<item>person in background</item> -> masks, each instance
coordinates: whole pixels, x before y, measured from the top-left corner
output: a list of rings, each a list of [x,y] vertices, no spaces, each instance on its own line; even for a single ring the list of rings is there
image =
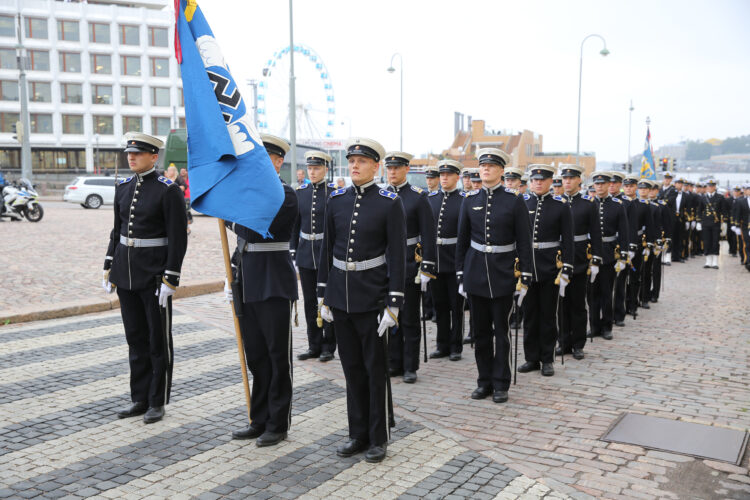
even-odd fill
[[[336,181],[337,188],[341,189],[346,187],[346,185],[345,181],[343,177],[339,177]]]
[[[296,174],[296,179],[297,177],[296,183],[298,188],[299,187],[307,184],[310,182],[305,176],[305,170],[303,169],[297,169]]]
[[[427,186],[428,193],[436,191],[440,188],[440,184],[438,168],[435,166],[429,166],[425,168],[425,178]]]
[[[190,225],[193,221],[191,210],[191,202],[190,187],[187,169],[182,167],[180,170],[180,177],[184,184],[184,196],[186,208],[188,227],[187,231],[190,235]]]

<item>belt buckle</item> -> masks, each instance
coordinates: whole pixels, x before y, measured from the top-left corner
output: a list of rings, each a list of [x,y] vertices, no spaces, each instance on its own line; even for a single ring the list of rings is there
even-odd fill
[[[436,244],[442,245],[443,241],[443,239],[438,237],[436,242],[438,243]]]
[[[356,263],[352,262],[347,262],[346,265],[346,270],[349,271],[355,271],[356,269]]]
[[[491,245],[487,245],[485,248],[485,252],[488,253],[492,253],[492,247]]]
[[[135,245],[135,239],[129,238],[127,238],[127,246],[132,247],[136,246]]]
[[[539,244],[538,243],[534,243],[533,246],[534,249],[538,249],[539,248]]]

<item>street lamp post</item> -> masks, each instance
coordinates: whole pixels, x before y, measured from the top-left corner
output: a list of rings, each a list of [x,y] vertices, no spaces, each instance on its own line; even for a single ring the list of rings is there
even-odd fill
[[[19,4],[18,8],[17,25],[17,61],[19,72],[20,102],[20,112],[19,116],[22,130],[16,132],[22,137],[21,146],[21,165],[22,177],[27,179],[32,183],[32,169],[30,139],[30,118],[28,110],[28,96],[25,67],[26,62],[25,51],[22,40],[22,16]]]
[[[289,0],[289,17],[290,57],[289,90],[290,95],[289,100],[289,112],[290,134],[291,149],[290,172],[290,176],[293,176],[297,167],[296,144],[296,101],[295,88],[294,57],[293,26],[293,0]]]
[[[100,137],[98,133],[94,135],[95,143],[95,167],[94,169],[96,174],[100,174],[99,153],[99,143]]]
[[[390,65],[387,71],[391,73],[395,72],[394,61],[395,57],[398,56],[400,65],[400,138],[399,147],[402,152],[403,150],[403,61],[402,57],[400,53],[394,53],[392,56]]]
[[[583,47],[586,40],[592,37],[596,37],[602,40],[604,46],[600,53],[602,56],[606,56],[610,53],[607,48],[605,39],[601,36],[597,34],[589,34],[581,41],[580,54],[579,77],[578,100],[578,110],[577,131],[576,164],[580,164],[580,126],[581,104],[582,76],[583,52]]]
[[[629,110],[629,123],[628,146],[628,151],[626,163],[628,168],[628,172],[632,174],[631,155],[631,142],[632,120],[632,112],[634,109],[633,104],[631,99]]]

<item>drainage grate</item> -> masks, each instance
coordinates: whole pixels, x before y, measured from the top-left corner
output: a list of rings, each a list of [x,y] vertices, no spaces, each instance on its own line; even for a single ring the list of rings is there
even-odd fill
[[[739,465],[744,454],[748,441],[748,432],[736,430],[631,413],[623,413],[601,439],[605,441],[636,445],[649,449],[671,452],[706,459],[721,461]]]

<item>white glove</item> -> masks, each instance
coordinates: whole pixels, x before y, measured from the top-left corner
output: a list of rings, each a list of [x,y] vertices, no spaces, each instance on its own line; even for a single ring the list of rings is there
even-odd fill
[[[458,288],[458,293],[466,299],[467,297],[467,295],[465,291],[464,290],[463,283],[461,283]]]
[[[650,253],[650,249],[648,248],[644,248],[642,254],[646,260],[649,257]]]
[[[690,222],[685,222],[685,229],[688,230],[690,229]]]
[[[591,273],[590,278],[590,282],[593,283],[594,282],[599,271],[599,266],[597,265],[591,265],[590,267]]]
[[[521,285],[521,287],[518,291],[517,303],[518,307],[521,307],[526,294],[528,290],[528,286],[526,285]]]
[[[737,227],[735,225],[732,229],[734,233],[738,236],[742,235],[741,234],[741,230]]]
[[[399,308],[386,307],[377,330],[380,337],[382,337],[386,330],[398,324],[397,321],[399,310]]]
[[[690,223],[692,228],[695,229],[696,229],[696,221],[693,221]]]
[[[663,247],[657,246],[655,246],[654,251],[654,256],[657,257],[659,256],[663,249]]]
[[[155,295],[158,296],[159,305],[164,308],[167,308],[168,302],[168,298],[172,296],[175,292],[175,290],[164,283],[162,283],[160,288],[156,291]]]
[[[702,226],[700,222],[699,221],[696,225],[696,230],[698,231],[702,231]]]
[[[225,300],[228,304],[233,302],[233,294],[227,278],[225,278],[224,288]]]
[[[614,269],[615,269],[616,274],[618,274],[624,270],[626,266],[625,262],[621,260],[618,260],[615,265]]]
[[[721,236],[724,237],[726,236],[727,232],[727,224],[728,223],[725,222],[721,223]]]
[[[331,323],[333,322],[333,315],[331,309],[327,306],[323,304],[323,298],[318,297],[317,301],[318,303],[318,307],[320,311],[321,318],[326,322]]]
[[[431,278],[422,273],[421,272],[419,277],[420,281],[420,286],[421,292],[426,292],[427,290],[427,286]]]
[[[627,251],[628,259],[632,261],[635,255],[635,252],[633,251]]]
[[[103,270],[102,286],[106,293],[110,294],[114,292],[116,287],[110,282],[109,281],[108,276],[109,278],[109,270]]]
[[[570,282],[570,280],[568,276],[564,274],[560,274],[559,295],[562,297],[566,296],[565,295],[565,289]]]

